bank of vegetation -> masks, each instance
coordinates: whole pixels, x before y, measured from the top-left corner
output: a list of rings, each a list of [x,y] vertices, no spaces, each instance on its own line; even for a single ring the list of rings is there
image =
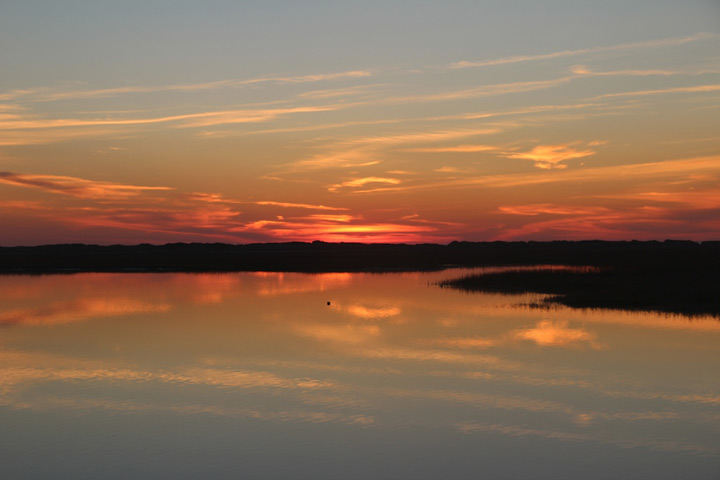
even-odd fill
[[[555,241],[551,242],[453,242],[449,244],[378,244],[313,242],[265,243],[239,245],[215,243],[178,243],[162,245],[95,245],[73,244],[26,247],[0,247],[0,274],[38,274],[80,272],[214,272],[247,271],[344,272],[367,271],[374,272],[436,270],[451,267],[546,265],[591,266],[596,268],[581,270],[521,270],[465,277],[445,282],[441,286],[471,291],[484,291],[509,293],[536,292],[550,295],[542,305],[560,304],[583,308],[616,308],[690,314],[720,314],[720,242],[662,241],[618,241]]]
[[[455,288],[470,292],[480,291],[512,294],[523,293],[539,293],[549,295],[532,306],[546,308],[559,305],[585,309],[615,309],[633,311],[650,311],[693,316],[708,315],[720,317],[720,274],[716,268],[701,268],[678,265],[662,267],[658,264],[650,268],[641,268],[634,264],[587,270],[519,270],[467,276],[442,282],[440,286]]]

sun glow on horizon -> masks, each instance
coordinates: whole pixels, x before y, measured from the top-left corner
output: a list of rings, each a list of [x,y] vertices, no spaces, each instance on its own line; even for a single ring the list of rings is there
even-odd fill
[[[43,12],[22,3],[0,6],[0,30],[8,48],[0,56],[7,74],[0,85],[0,225],[0,245],[33,245],[49,243],[115,243],[323,241],[441,243],[453,240],[656,239],[719,239],[720,137],[715,130],[720,102],[720,71],[715,53],[720,45],[719,6],[697,0],[678,5],[668,0],[638,0],[648,8],[631,11],[619,0],[601,8],[583,3],[563,6],[522,0],[523,8],[482,1],[470,5],[455,1],[409,10],[372,1],[327,12],[313,0],[295,17],[282,14],[291,6],[228,5],[164,12],[153,6],[102,4],[88,10],[73,0],[61,10],[45,0]],[[173,42],[179,25],[192,25],[199,34]],[[581,30],[570,19],[597,18]],[[383,15],[365,23],[358,20],[382,9]],[[82,9],[89,22],[79,26],[74,20]]]

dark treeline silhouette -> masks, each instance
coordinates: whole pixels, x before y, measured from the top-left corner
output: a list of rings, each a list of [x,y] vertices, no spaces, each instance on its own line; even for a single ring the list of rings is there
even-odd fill
[[[551,295],[538,306],[560,304],[583,308],[607,308],[654,311],[692,315],[707,314],[720,316],[720,242],[662,241],[554,241],[550,242],[453,242],[447,245],[431,244],[381,244],[302,242],[236,245],[224,244],[178,243],[162,245],[106,246],[74,244],[27,247],[0,247],[0,274],[29,274],[85,272],[205,272],[250,271],[289,271],[306,272],[435,270],[450,267],[540,265],[594,266],[599,268],[574,271],[562,270],[507,271],[498,273],[473,275],[443,282],[441,286],[471,291],[487,291],[508,293],[535,292]]]
[[[720,271],[720,242],[662,241],[612,241],[554,241],[550,242],[453,242],[447,245],[431,244],[381,244],[302,242],[233,245],[229,244],[177,243],[162,245],[141,244],[132,246],[120,245],[107,246],[71,244],[24,247],[0,247],[0,273],[46,273],[76,271],[299,271],[305,272],[423,270],[439,269],[452,266],[529,265],[549,264],[588,265],[617,268],[623,271],[666,272]]]
[[[477,291],[507,293],[541,293],[550,295],[531,306],[548,307],[557,304],[578,308],[595,309],[613,309],[635,311],[650,311],[681,314],[692,316],[703,315],[720,316],[720,272],[715,268],[675,268],[665,270],[655,267],[651,270],[620,267],[586,271],[558,270],[542,270],[506,271],[481,275],[470,275],[442,282],[440,286],[454,288],[471,292]]]

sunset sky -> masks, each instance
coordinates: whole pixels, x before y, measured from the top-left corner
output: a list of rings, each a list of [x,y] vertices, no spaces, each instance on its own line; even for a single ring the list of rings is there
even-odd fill
[[[470,0],[419,1],[333,0],[193,1],[185,0],[1,0],[0,5],[0,246],[77,242],[87,243],[246,242],[286,241],[447,242],[454,240],[651,239],[720,240],[720,3],[716,0]]]

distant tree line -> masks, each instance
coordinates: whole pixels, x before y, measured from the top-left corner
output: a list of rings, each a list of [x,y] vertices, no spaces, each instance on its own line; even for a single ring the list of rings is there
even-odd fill
[[[448,244],[382,244],[302,242],[249,244],[189,243],[122,245],[101,246],[97,245],[69,244],[22,247],[0,247],[0,273],[42,273],[84,271],[299,271],[309,272],[348,271],[432,270],[455,266],[531,265],[548,264],[605,266],[627,271],[707,271],[720,271],[720,241],[700,242],[668,240],[664,241],[578,241],[522,242],[452,242]]]

